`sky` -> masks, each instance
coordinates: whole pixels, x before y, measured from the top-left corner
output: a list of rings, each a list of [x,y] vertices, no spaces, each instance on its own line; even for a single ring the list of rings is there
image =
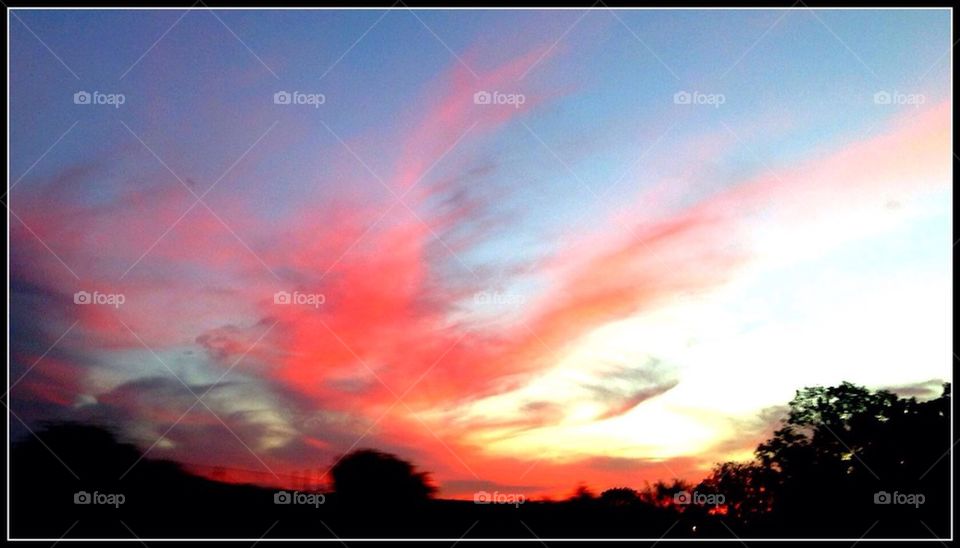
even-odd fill
[[[110,427],[154,458],[172,459],[208,477],[288,487],[319,481],[342,454],[365,447],[391,452],[428,471],[444,497],[470,498],[480,490],[562,498],[582,484],[596,491],[672,478],[699,479],[717,462],[744,458],[775,429],[788,401],[800,387],[850,382],[929,398],[951,377],[951,27],[947,10],[43,10],[10,11],[10,422],[15,440],[51,421],[68,419]]]

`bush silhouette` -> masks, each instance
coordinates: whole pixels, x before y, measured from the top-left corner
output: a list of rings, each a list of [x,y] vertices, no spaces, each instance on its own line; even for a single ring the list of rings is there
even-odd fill
[[[631,506],[639,503],[641,499],[639,493],[633,489],[624,487],[607,489],[600,494],[600,500],[607,505],[616,507]]]
[[[407,504],[425,501],[435,493],[436,489],[430,482],[427,473],[416,471],[413,465],[391,454],[369,449],[362,449],[346,455],[331,470],[334,490],[338,500],[348,504],[358,504],[375,505],[395,503]]]

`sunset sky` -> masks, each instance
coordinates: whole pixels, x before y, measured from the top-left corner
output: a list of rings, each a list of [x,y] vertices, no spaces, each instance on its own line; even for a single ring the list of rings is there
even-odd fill
[[[697,480],[717,461],[745,458],[771,432],[797,388],[847,381],[927,397],[951,378],[951,34],[948,10],[850,10],[264,11],[20,11],[10,17],[10,421],[15,439],[49,420],[69,419],[114,427],[153,458],[172,458],[206,474],[221,465],[228,480],[291,486],[295,475],[323,473],[345,452],[364,447],[393,452],[431,473],[443,497],[469,497],[478,490],[565,497],[580,483],[598,490],[676,477]],[[78,291],[102,302],[75,303]]]

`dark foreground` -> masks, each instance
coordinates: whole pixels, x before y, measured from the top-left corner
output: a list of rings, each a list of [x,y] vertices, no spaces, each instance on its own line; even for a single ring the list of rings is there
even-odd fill
[[[698,485],[658,483],[639,492],[628,488],[612,489],[596,495],[584,489],[567,501],[491,504],[435,499],[427,476],[394,457],[373,451],[350,454],[332,469],[331,492],[278,495],[274,489],[222,483],[189,474],[174,463],[141,459],[140,451],[98,427],[70,424],[51,425],[16,444],[11,452],[11,537],[16,538],[344,538],[544,538],[746,538],[949,538],[950,490],[949,386],[939,398],[921,402],[846,384],[831,388],[811,388],[797,393],[783,427],[757,449],[754,462],[723,463]]]

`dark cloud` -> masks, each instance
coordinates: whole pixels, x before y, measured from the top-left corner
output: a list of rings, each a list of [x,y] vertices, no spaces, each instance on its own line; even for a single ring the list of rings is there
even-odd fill
[[[603,382],[583,385],[593,394],[594,399],[606,405],[606,410],[597,418],[601,420],[618,416],[628,412],[638,405],[671,389],[679,383],[674,369],[666,366],[658,359],[650,357],[646,362],[639,364],[614,364],[599,373]]]

